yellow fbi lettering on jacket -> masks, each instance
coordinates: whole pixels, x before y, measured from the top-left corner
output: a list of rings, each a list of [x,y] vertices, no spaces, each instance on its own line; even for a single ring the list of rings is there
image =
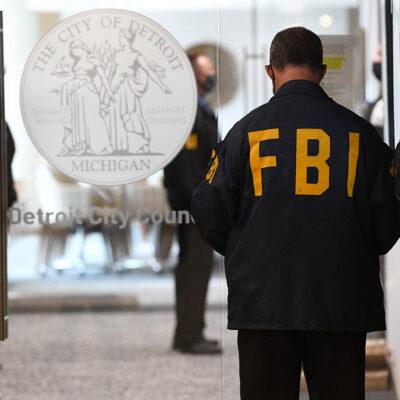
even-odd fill
[[[297,129],[296,160],[295,195],[320,195],[329,189],[329,184],[330,168],[326,161],[330,158],[331,149],[330,138],[324,130],[320,129]],[[269,129],[257,131],[249,132],[248,135],[250,150],[250,165],[252,173],[255,196],[262,196],[262,171],[264,168],[277,167],[277,161],[276,156],[260,156],[260,142],[268,140],[279,140],[279,129]],[[357,163],[359,155],[359,133],[349,132],[348,174],[347,179],[347,193],[349,197],[353,197],[353,192],[356,175]],[[307,182],[307,173],[309,168],[316,168],[318,171],[318,181],[314,183]],[[308,145],[310,140],[316,140],[319,144],[319,152],[315,155],[308,155]]]
[[[390,173],[393,177],[396,176],[397,176],[397,169],[395,164],[395,160],[393,158],[390,169],[389,171]]]
[[[210,168],[206,176],[206,180],[211,184],[214,178],[216,171],[218,167],[219,161],[218,157],[216,155],[215,150],[213,150],[211,155],[212,163]]]
[[[195,133],[191,133],[188,138],[185,144],[185,148],[188,150],[196,150],[198,147],[198,135]]]

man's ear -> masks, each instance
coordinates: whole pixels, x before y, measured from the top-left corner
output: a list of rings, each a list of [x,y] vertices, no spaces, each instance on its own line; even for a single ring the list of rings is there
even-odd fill
[[[274,79],[274,74],[271,66],[269,65],[265,65],[265,69],[269,77],[273,82]]]
[[[327,71],[327,65],[325,64],[323,64],[322,67],[321,82],[324,77]]]

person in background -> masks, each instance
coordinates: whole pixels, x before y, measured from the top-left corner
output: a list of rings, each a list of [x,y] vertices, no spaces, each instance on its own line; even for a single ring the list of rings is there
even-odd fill
[[[7,207],[10,208],[17,199],[17,195],[14,186],[14,182],[12,172],[12,168],[11,166],[13,159],[15,151],[15,144],[8,124],[6,124],[6,141],[7,163]]]
[[[178,241],[180,249],[178,264],[175,271],[176,313],[176,325],[173,343],[173,348],[180,352],[196,354],[219,354],[221,349],[217,341],[206,339],[203,334],[205,326],[204,318],[207,289],[213,265],[213,249],[202,240],[194,224],[178,224]],[[196,119],[192,130],[184,147],[177,156],[164,170],[164,184],[166,188],[170,205],[173,210],[189,210],[193,191],[201,181],[213,148],[217,144],[218,136],[217,121],[213,111],[205,100],[204,96],[213,89],[216,81],[216,71],[213,63],[207,55],[197,52],[188,55],[196,79],[198,95],[198,103]]]
[[[380,91],[378,96],[373,102],[365,104],[362,114],[363,117],[374,126],[380,137],[384,140],[384,119],[385,115],[384,102],[382,94],[382,47],[380,42],[377,47],[376,53],[372,63],[372,71],[375,77],[379,81],[380,87]],[[383,287],[385,287],[384,283],[385,281],[385,258],[380,256],[380,275]],[[383,331],[381,332],[372,332],[368,334],[368,337],[376,337],[385,338],[385,332]]]
[[[382,139],[383,139],[384,121],[384,103],[381,91],[377,99],[371,103],[367,103],[363,112],[363,117],[372,124]],[[377,50],[372,66],[373,73],[377,80],[381,83],[382,79],[382,47],[379,43]]]
[[[7,123],[6,124],[6,149],[7,171],[7,208],[10,208],[14,204],[17,199],[17,195],[14,186],[14,182],[12,172],[12,167],[11,167],[15,152],[15,144],[12,136],[11,131]],[[0,362],[0,370],[2,369],[2,365]]]

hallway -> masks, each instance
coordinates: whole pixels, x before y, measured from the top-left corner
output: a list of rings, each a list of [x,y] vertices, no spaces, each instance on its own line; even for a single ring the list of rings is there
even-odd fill
[[[235,341],[237,333],[225,330],[225,317],[223,314],[221,327],[221,311],[209,311],[207,337],[223,337],[224,357],[200,356],[196,357],[179,354],[169,350],[174,320],[171,311],[157,311],[149,312],[137,311],[133,312],[89,312],[10,314],[10,339],[0,345],[0,359],[3,366],[0,375],[0,391],[6,400],[64,400],[68,399],[103,400],[115,399],[124,400],[238,400],[237,358]],[[366,400],[396,400],[393,392],[369,391]],[[308,394],[302,391],[301,400],[308,400]]]

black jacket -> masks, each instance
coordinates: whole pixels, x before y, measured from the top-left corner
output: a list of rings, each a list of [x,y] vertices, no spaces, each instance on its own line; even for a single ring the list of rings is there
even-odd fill
[[[164,184],[168,193],[168,199],[173,210],[189,210],[191,199],[194,190],[200,182],[208,165],[212,150],[215,146],[218,140],[218,136],[217,121],[214,114],[211,109],[199,102],[195,122],[191,133],[184,147],[171,163],[164,169]]]
[[[294,329],[340,331],[372,331],[385,329],[383,294],[379,274],[379,255],[387,252],[396,242],[400,233],[399,205],[394,194],[393,153],[368,122],[331,100],[320,86],[309,81],[298,80],[285,83],[268,103],[252,111],[234,126],[224,141],[217,145],[215,157],[211,160],[209,172],[193,195],[192,214],[203,238],[225,257],[228,292],[228,329]]]
[[[14,182],[12,174],[12,170],[11,166],[14,156],[15,150],[15,146],[11,131],[7,123],[6,126],[6,140],[7,162],[7,207],[11,207],[17,199],[17,195],[14,186]]]
[[[400,142],[398,142],[398,143],[395,150],[395,165],[396,171],[395,169],[396,175],[396,180],[395,178],[396,184],[396,193],[397,197],[399,200],[400,202]]]

